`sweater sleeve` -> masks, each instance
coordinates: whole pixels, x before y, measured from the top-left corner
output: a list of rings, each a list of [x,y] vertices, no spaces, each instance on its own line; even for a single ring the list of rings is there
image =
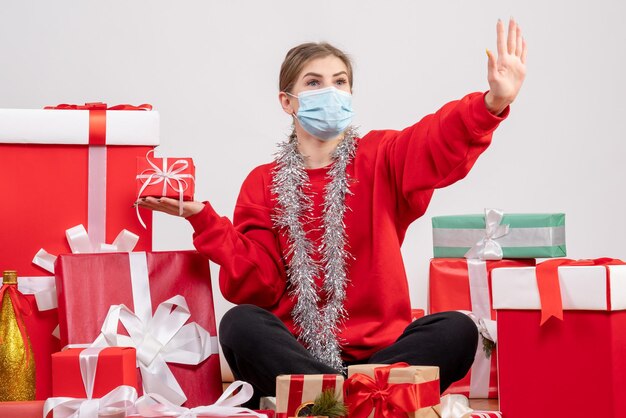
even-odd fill
[[[253,171],[243,183],[236,206],[232,224],[228,218],[219,216],[207,201],[200,213],[187,218],[194,229],[194,245],[198,251],[221,267],[219,280],[221,292],[228,301],[237,304],[248,303],[263,307],[270,307],[276,303],[285,290],[286,284],[286,277],[280,254],[278,239],[272,228],[270,209],[263,204],[265,188],[260,181],[261,177]]]
[[[502,120],[506,118],[509,112],[508,106],[498,117],[488,111],[484,102],[484,93],[472,93],[459,100],[448,103],[435,113],[426,116],[416,124],[401,131],[390,131],[382,141],[384,156],[393,186],[400,201],[398,208],[406,213],[399,214],[404,218],[414,219],[424,212],[424,192],[449,185],[465,177],[479,156],[490,144],[493,132]]]

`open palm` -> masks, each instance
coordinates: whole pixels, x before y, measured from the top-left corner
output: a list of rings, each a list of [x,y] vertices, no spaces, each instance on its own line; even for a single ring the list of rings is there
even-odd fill
[[[523,83],[526,73],[526,64],[527,46],[520,28],[514,20],[510,19],[507,33],[503,22],[499,20],[497,24],[497,57],[495,57],[491,51],[487,50],[488,60],[488,82],[490,87],[490,91],[485,99],[487,106],[492,113],[500,113],[507,106],[514,101]]]

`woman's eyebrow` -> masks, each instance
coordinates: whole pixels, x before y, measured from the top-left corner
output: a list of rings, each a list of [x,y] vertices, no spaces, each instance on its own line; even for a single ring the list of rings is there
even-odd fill
[[[317,73],[310,72],[303,75],[303,78],[309,76],[319,77],[319,78],[323,77],[322,75]],[[347,72],[346,71],[342,71],[332,75],[334,76],[332,77],[336,77],[343,74],[347,76]]]

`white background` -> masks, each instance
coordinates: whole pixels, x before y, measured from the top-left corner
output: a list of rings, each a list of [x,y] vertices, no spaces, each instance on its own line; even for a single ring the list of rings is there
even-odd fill
[[[527,80],[508,118],[495,133],[494,141],[466,179],[435,194],[427,214],[410,227],[403,249],[414,307],[426,307],[428,263],[431,252],[430,216],[481,212],[484,207],[497,207],[509,212],[566,212],[568,254],[576,258],[606,256],[626,258],[626,147],[624,137],[626,78],[626,3],[620,0],[573,1],[413,1],[321,0],[302,2],[278,0],[205,1],[196,0],[18,1],[2,0],[0,15],[0,108],[39,108],[47,104],[95,102],[153,104],[161,113],[161,156],[193,157],[197,167],[197,200],[210,200],[219,213],[231,217],[241,181],[254,166],[270,161],[276,145],[289,130],[290,118],[282,112],[277,99],[278,70],[288,48],[305,41],[328,41],[350,53],[355,63],[354,104],[362,134],[371,129],[400,129],[468,92],[487,89],[485,48],[495,51],[495,25],[498,18],[516,17],[529,44]],[[154,224],[155,250],[192,248],[191,227],[182,219],[157,215]],[[218,317],[228,308],[216,285],[217,267],[212,265]],[[51,205],[57,202],[37,202],[35,195],[20,204]]]

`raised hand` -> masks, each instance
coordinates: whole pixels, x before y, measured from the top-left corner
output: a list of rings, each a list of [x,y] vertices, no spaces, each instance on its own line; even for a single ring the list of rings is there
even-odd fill
[[[163,197],[159,198],[151,197],[145,197],[147,198],[140,199],[135,202],[135,205],[144,208],[162,212],[179,217],[179,200]],[[183,203],[183,210],[182,217],[187,217],[199,213],[204,208],[204,204],[200,202],[193,202],[187,201]]]
[[[526,73],[526,65],[527,45],[522,35],[522,31],[515,21],[511,17],[508,27],[508,34],[505,28],[504,23],[498,19],[497,28],[497,59],[491,51],[487,50],[488,60],[488,81],[490,90],[485,97],[485,103],[490,112],[497,115],[501,113],[508,105],[514,101],[523,83]]]

